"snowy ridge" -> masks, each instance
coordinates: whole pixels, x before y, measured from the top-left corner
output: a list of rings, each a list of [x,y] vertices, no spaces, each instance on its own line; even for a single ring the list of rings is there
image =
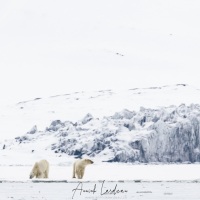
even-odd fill
[[[29,154],[33,154],[42,151],[46,151],[60,155],[67,155],[72,157],[81,158],[87,156],[101,161],[114,162],[143,162],[147,163],[152,162],[200,162],[200,132],[199,128],[200,118],[200,104],[192,104],[188,106],[182,104],[179,106],[171,106],[158,109],[147,109],[141,106],[140,111],[130,111],[126,109],[111,116],[105,116],[101,119],[95,118],[89,113],[82,119],[75,122],[68,121],[54,120],[44,131],[38,131],[36,125],[24,135],[0,144],[3,152],[13,151],[25,151]]]
[[[178,106],[183,103],[187,105],[199,103],[200,95],[200,90],[185,84],[179,84],[177,85],[173,85],[160,87],[142,88],[133,88],[129,90],[105,90],[89,92],[78,92],[44,98],[36,98],[31,101],[24,101],[14,105],[1,108],[0,119],[1,121],[0,132],[5,133],[0,135],[0,140],[5,139],[10,139],[26,133],[29,129],[35,125],[37,125],[38,130],[42,131],[53,121],[57,119],[64,121],[68,120],[74,122],[74,123],[90,112],[95,118],[101,119],[105,116],[111,116],[116,112],[125,109],[139,111],[140,107],[143,107],[155,109],[159,109],[164,106],[165,107],[172,105]]]

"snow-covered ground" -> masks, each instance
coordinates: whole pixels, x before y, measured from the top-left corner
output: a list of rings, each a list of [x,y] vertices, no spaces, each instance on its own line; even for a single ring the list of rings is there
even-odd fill
[[[177,181],[175,180],[181,181],[186,180],[191,181],[196,180],[200,180],[200,163],[192,164],[150,164],[146,165],[142,164],[103,163],[95,163],[95,164],[87,166],[83,181],[93,181],[104,180],[115,181],[122,180],[131,181],[135,180],[152,181]],[[29,179],[29,175],[32,169],[34,162],[33,163],[25,166],[21,165],[22,166],[8,165],[0,166],[1,173],[0,176],[0,180],[21,181],[26,181]],[[53,181],[58,180],[62,180],[73,181],[77,179],[72,179],[72,162],[68,164],[58,165],[53,165],[52,166],[50,162],[50,168],[49,179]]]
[[[155,200],[178,200],[176,199],[185,200],[198,200],[200,197],[200,189],[199,191],[200,182],[190,182],[186,181],[178,182],[167,182],[163,181],[159,182],[119,182],[104,182],[100,181],[94,182],[86,182],[82,183],[74,182],[48,182],[50,183],[38,182],[35,183],[31,182],[8,182],[10,181],[0,183],[1,200],[13,199],[14,200],[30,200],[34,199],[41,200],[56,200],[54,199],[64,200],[77,199],[75,200],[89,199],[93,200],[102,199],[122,199],[131,200],[135,199],[148,200],[150,199]],[[95,193],[91,192],[82,192],[80,195],[80,191],[74,190],[77,188],[90,191],[95,189]],[[105,192],[108,190],[115,191],[120,190],[120,193],[115,194],[113,191],[110,195]]]
[[[48,180],[28,179],[32,166],[0,166],[0,188],[1,200],[13,199],[14,200],[30,200],[34,199],[41,200],[53,200],[57,199],[61,200],[72,199],[111,199],[152,199],[156,200],[163,199],[175,199],[200,199],[200,189],[199,191],[200,183],[200,164],[162,165],[141,165],[104,163],[87,166],[85,176],[81,181],[72,178],[72,165],[60,166],[55,166],[57,165],[50,166],[50,176]],[[111,194],[104,194],[106,190],[113,191],[116,186],[116,190],[123,190],[124,192],[115,194],[115,191]],[[95,186],[95,193],[89,192],[90,193],[82,192],[80,195],[80,189],[87,190],[89,191],[94,189]],[[79,190],[74,191],[77,187]]]

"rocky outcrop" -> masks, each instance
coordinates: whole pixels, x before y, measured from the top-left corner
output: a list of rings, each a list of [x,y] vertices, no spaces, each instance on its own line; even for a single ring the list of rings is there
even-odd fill
[[[28,132],[26,133],[29,134],[35,134],[38,130],[37,131],[37,126],[35,126],[37,125],[33,126],[31,130]]]
[[[36,128],[31,129],[32,134],[31,134],[16,138],[15,142],[21,145],[35,141],[40,140],[41,137],[46,137],[47,143],[45,149],[49,148],[56,153],[65,154],[81,158],[84,154],[90,157],[95,157],[99,158],[103,161],[114,162],[143,162],[147,163],[152,162],[200,162],[200,105],[192,104],[189,107],[183,104],[178,107],[173,106],[157,109],[148,109],[141,107],[140,111],[137,112],[126,110],[116,113],[112,116],[99,119],[93,118],[91,114],[87,114],[82,120],[74,123],[68,121],[64,122],[57,120],[53,121],[45,131],[34,134],[37,130]],[[48,144],[48,136],[55,138],[53,143]],[[9,145],[5,144],[7,148]]]

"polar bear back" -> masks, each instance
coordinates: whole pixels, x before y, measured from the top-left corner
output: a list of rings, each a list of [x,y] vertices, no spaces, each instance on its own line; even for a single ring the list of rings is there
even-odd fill
[[[86,166],[85,162],[82,160],[79,160],[75,161],[75,167],[79,169],[84,169]]]
[[[44,172],[48,169],[49,165],[48,161],[46,160],[42,160],[38,162],[38,166],[41,172]]]

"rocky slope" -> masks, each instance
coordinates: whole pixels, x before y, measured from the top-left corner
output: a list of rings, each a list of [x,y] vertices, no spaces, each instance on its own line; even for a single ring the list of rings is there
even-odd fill
[[[111,116],[100,119],[94,117],[88,113],[83,119],[76,122],[55,120],[43,131],[38,131],[36,125],[24,135],[0,144],[3,151],[25,149],[30,153],[38,153],[34,150],[48,150],[56,154],[61,156],[65,154],[75,157],[82,157],[87,156],[109,162],[143,162],[147,163],[152,162],[195,162],[200,161],[200,132],[199,128],[200,120],[200,105],[196,104],[187,105],[183,104],[179,106],[164,107],[159,109],[148,109],[141,107],[139,112],[126,110],[126,109]]]

